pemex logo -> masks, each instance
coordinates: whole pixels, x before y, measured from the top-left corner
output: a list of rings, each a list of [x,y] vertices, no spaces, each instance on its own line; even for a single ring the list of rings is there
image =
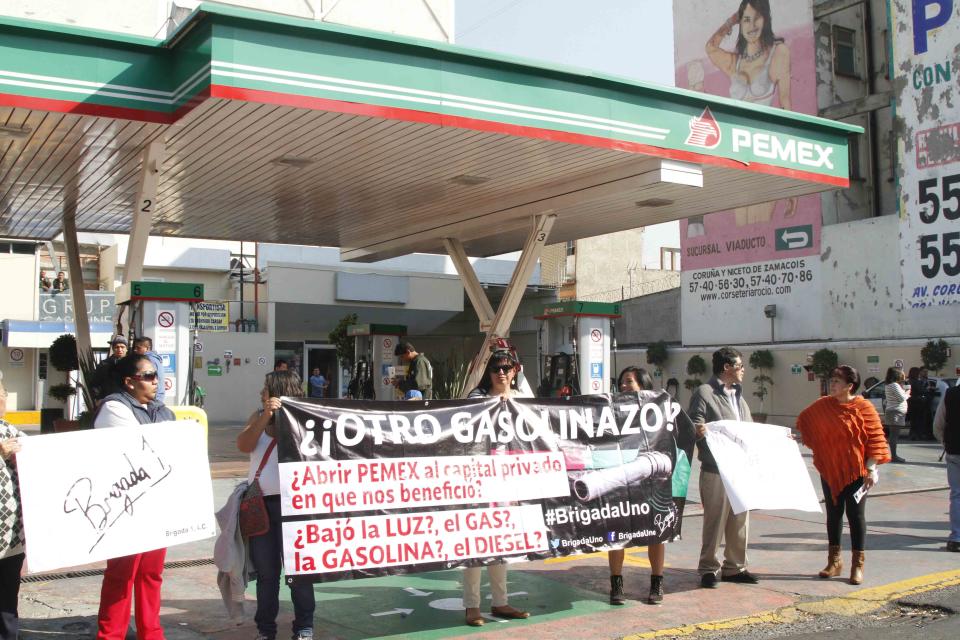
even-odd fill
[[[690,132],[684,144],[702,147],[708,149],[712,149],[718,146],[721,140],[721,132],[718,124],[709,107],[705,107],[701,115],[690,119],[689,124]]]

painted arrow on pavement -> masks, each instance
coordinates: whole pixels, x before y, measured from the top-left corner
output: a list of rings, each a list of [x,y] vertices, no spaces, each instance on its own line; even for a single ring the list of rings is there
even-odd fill
[[[409,593],[414,596],[421,597],[432,595],[433,592],[427,592],[421,591],[413,587],[409,587],[402,589]]]
[[[415,610],[411,609],[395,608],[394,610],[374,613],[369,614],[374,617],[391,615],[395,615],[400,614],[403,618],[409,615]]]

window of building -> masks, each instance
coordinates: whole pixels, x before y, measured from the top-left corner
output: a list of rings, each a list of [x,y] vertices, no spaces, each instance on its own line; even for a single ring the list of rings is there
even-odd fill
[[[576,251],[576,241],[566,241],[566,255],[568,256],[575,255]]]
[[[660,252],[660,270],[680,271],[680,248],[661,247]]]
[[[14,242],[0,242],[0,254],[21,254],[32,255],[36,253],[36,243]]]
[[[833,59],[834,74],[839,75],[853,77],[859,77],[856,62],[856,31],[835,25],[833,25]]]

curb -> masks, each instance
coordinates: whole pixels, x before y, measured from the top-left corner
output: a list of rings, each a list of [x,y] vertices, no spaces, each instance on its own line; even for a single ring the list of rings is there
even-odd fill
[[[758,624],[781,624],[797,620],[801,614],[855,616],[866,614],[881,608],[891,602],[914,595],[960,584],[960,569],[917,577],[852,592],[848,596],[829,598],[818,601],[794,604],[774,610],[740,617],[680,626],[625,636],[622,640],[643,640],[652,638],[688,636],[698,632],[736,629]]]

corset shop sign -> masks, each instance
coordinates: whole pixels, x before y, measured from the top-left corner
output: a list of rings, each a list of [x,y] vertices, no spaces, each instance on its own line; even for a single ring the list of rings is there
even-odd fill
[[[72,297],[69,291],[61,293],[41,293],[39,305],[39,321],[70,322],[74,321],[74,310]],[[90,323],[107,323],[112,322],[112,316],[115,304],[115,294],[111,292],[85,292],[87,314]]]

